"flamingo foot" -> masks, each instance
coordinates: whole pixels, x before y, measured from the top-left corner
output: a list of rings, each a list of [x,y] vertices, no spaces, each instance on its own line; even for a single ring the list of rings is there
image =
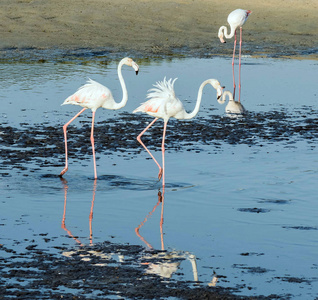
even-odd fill
[[[160,181],[162,177],[163,171],[162,167],[161,169],[160,167],[158,175],[158,180]]]
[[[61,172],[59,176],[60,177],[62,177],[68,170],[68,169],[66,166]]]

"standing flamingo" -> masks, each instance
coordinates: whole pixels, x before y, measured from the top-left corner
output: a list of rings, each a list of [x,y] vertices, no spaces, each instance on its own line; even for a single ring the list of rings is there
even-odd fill
[[[229,100],[228,104],[227,104],[225,109],[226,113],[239,115],[244,114],[246,110],[245,109],[243,105],[238,101],[235,101],[233,97],[233,94],[229,91],[224,91],[223,94],[222,99],[218,99],[218,102],[221,104],[225,103],[226,99],[226,96],[228,96]]]
[[[122,74],[121,69],[123,65],[131,66],[135,71],[138,75],[139,66],[130,58],[126,57],[121,60],[117,68],[119,80],[123,91],[123,96],[121,102],[117,103],[114,99],[111,92],[108,88],[97,82],[89,79],[86,84],[82,86],[72,95],[67,98],[62,105],[68,104],[79,105],[85,107],[69,121],[63,127],[65,143],[65,167],[62,171],[59,176],[61,177],[67,172],[68,168],[68,161],[67,138],[67,126],[79,116],[83,112],[88,108],[92,110],[92,123],[90,140],[91,140],[94,164],[94,177],[96,180],[97,176],[95,155],[94,138],[93,134],[94,130],[94,125],[95,113],[98,108],[101,107],[108,109],[115,110],[119,109],[125,106],[127,102],[128,98],[128,94],[124,80]]]
[[[234,62],[237,39],[236,34],[236,30],[239,26],[240,30],[240,37],[239,60],[239,100],[240,102],[241,88],[241,58],[242,36],[242,27],[246,21],[251,12],[250,10],[236,9],[229,14],[227,20],[230,26],[231,30],[230,34],[228,34],[228,31],[226,26],[221,26],[218,33],[218,37],[219,37],[221,42],[225,44],[224,36],[228,39],[232,38],[235,35],[233,54],[232,63],[233,77],[234,97],[235,99],[235,92],[236,84],[235,86],[234,66]]]
[[[192,119],[198,113],[201,101],[203,89],[205,85],[210,84],[217,90],[217,99],[221,97],[223,88],[216,79],[208,79],[201,84],[198,91],[197,101],[194,110],[190,113],[186,112],[182,103],[175,95],[174,88],[174,84],[177,78],[172,81],[172,78],[167,81],[165,77],[164,80],[157,82],[154,86],[155,88],[150,89],[147,97],[149,100],[142,104],[132,112],[134,113],[139,112],[144,112],[156,118],[138,135],[137,139],[140,143],[150,155],[159,168],[159,172],[158,176],[159,180],[163,177],[163,189],[165,186],[165,162],[164,157],[165,147],[164,147],[167,123],[170,117],[173,117],[177,119]],[[141,140],[141,136],[159,119],[157,118],[162,118],[164,122],[163,136],[162,141],[162,168],[157,161]]]

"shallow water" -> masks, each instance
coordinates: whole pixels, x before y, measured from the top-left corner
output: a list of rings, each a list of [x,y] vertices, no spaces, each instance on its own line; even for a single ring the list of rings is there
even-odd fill
[[[317,212],[317,175],[318,171],[317,140],[317,61],[259,59],[244,57],[242,67],[242,102],[248,111],[267,118],[267,113],[280,112],[294,126],[312,125],[303,136],[291,131],[277,139],[277,133],[268,125],[279,122],[275,119],[266,120],[267,139],[254,133],[238,143],[217,139],[211,144],[199,140],[190,144],[192,134],[185,135],[177,147],[167,135],[166,170],[166,186],[163,203],[158,201],[157,168],[137,143],[135,149],[127,149],[122,145],[112,150],[103,149],[103,139],[99,141],[101,147],[96,149],[99,180],[94,183],[91,155],[85,152],[82,157],[71,156],[68,170],[63,181],[56,177],[63,167],[64,155],[57,148],[56,155],[29,160],[24,157],[14,165],[3,163],[1,169],[1,229],[0,243],[17,251],[23,251],[31,243],[51,252],[61,253],[58,248],[62,245],[71,249],[80,244],[98,243],[109,240],[116,243],[127,243],[195,256],[200,284],[206,286],[218,277],[217,286],[240,288],[238,295],[291,295],[292,300],[318,297],[317,257],[318,235]],[[75,106],[60,106],[64,99],[78,88],[89,77],[111,87],[115,99],[122,98],[114,63],[107,66],[94,62],[85,65],[52,63],[38,64],[1,64],[0,80],[2,110],[0,116],[2,126],[17,130],[39,126],[52,126],[63,143],[62,125],[80,110]],[[129,94],[128,105],[119,112],[98,110],[96,122],[102,128],[107,121],[121,127],[121,120],[144,100],[148,89],[158,80],[178,77],[175,86],[177,96],[184,101],[188,111],[192,109],[199,84],[207,78],[215,78],[232,91],[232,72],[230,59],[215,58],[211,59],[190,59],[140,63],[140,72],[137,77],[131,69],[123,69]],[[214,89],[205,88],[200,113],[188,126],[217,118],[227,118],[224,112],[225,106],[217,103]],[[180,268],[171,275],[175,280],[195,280],[191,260],[181,261]],[[147,143],[152,145],[156,156],[160,159],[160,149],[162,121],[153,126],[160,128]],[[135,115],[129,118],[135,137],[151,118],[145,118]],[[74,130],[69,135],[70,140],[89,123],[90,112],[86,112],[75,124]],[[244,118],[229,124],[237,130],[247,122]],[[170,132],[177,130],[177,121],[171,121]],[[8,149],[23,150],[13,143]],[[160,229],[160,219],[163,212],[164,222]],[[134,231],[139,225],[139,235]],[[0,157],[5,163],[6,157]]]

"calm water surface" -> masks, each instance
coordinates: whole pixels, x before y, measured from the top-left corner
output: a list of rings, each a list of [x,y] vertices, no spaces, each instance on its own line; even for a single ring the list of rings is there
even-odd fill
[[[200,285],[209,285],[214,277],[218,278],[216,285],[227,287],[240,286],[242,295],[293,294],[292,299],[312,299],[318,296],[318,250],[317,195],[318,159],[317,142],[296,139],[291,142],[267,142],[261,146],[231,145],[221,141],[217,147],[199,145],[199,151],[170,150],[167,142],[166,163],[166,187],[163,204],[158,202],[157,168],[144,151],[139,155],[117,152],[109,156],[101,156],[97,163],[99,179],[94,183],[92,160],[70,159],[65,181],[47,175],[59,174],[61,169],[52,165],[62,163],[64,158],[34,172],[35,163],[25,164],[25,171],[2,165],[0,184],[2,194],[0,204],[1,244],[22,251],[31,240],[43,249],[57,253],[56,246],[65,245],[71,249],[79,243],[87,244],[107,241],[135,244],[195,255]],[[83,64],[2,64],[0,73],[1,101],[0,122],[4,125],[20,128],[24,123],[52,125],[62,133],[61,126],[80,110],[75,106],[60,106],[64,99],[78,88],[89,77],[110,87],[115,98],[120,100],[122,96],[116,72],[116,64],[103,65],[93,63]],[[242,102],[247,110],[257,112],[284,111],[294,117],[310,117],[310,112],[317,113],[317,83],[318,65],[316,61],[283,60],[244,58],[242,69]],[[158,80],[178,77],[175,86],[177,96],[183,100],[188,111],[193,109],[198,87],[204,79],[215,78],[232,91],[232,70],[229,58],[177,60],[140,64],[140,74],[136,76],[131,68],[124,68],[123,72],[129,93],[129,102],[122,112],[130,112],[144,101],[148,89]],[[215,90],[206,87],[198,117],[206,118],[224,114],[224,106],[217,104]],[[184,260],[171,278],[190,280],[196,279],[190,260]],[[107,118],[117,116],[121,113],[99,109],[96,122],[107,122]],[[153,143],[159,147],[155,154],[159,159],[161,136],[153,136]],[[86,111],[81,120],[87,120],[91,113]],[[164,219],[162,229],[159,224],[163,212]],[[289,278],[297,278],[299,282],[289,282]],[[77,121],[75,125],[80,132],[81,124]],[[134,231],[139,225],[139,237]],[[155,125],[162,127],[161,120]],[[89,217],[94,211],[91,223]]]

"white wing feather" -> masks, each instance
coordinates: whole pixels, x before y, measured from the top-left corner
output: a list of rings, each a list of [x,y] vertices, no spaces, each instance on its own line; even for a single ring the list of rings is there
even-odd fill
[[[100,107],[104,104],[106,100],[110,100],[113,99],[111,92],[108,88],[101,84],[91,79],[88,79],[87,83],[79,88],[75,93],[67,98],[62,105],[69,104],[79,105],[88,108],[95,110]]]
[[[170,79],[167,81],[165,77],[163,81],[157,81],[153,88],[148,91],[147,97],[149,100],[143,103],[137,108],[132,113],[141,112],[146,112],[150,114],[153,113],[162,113],[167,114],[167,110],[166,108],[169,103],[174,103],[177,99],[175,95],[174,88],[174,83],[177,79],[176,77],[174,80]]]
[[[151,99],[152,98],[174,99],[176,98],[174,90],[174,84],[177,79],[176,77],[173,81],[171,78],[167,81],[165,76],[164,81],[159,81],[153,86],[156,88],[153,88],[148,91],[147,98]]]

